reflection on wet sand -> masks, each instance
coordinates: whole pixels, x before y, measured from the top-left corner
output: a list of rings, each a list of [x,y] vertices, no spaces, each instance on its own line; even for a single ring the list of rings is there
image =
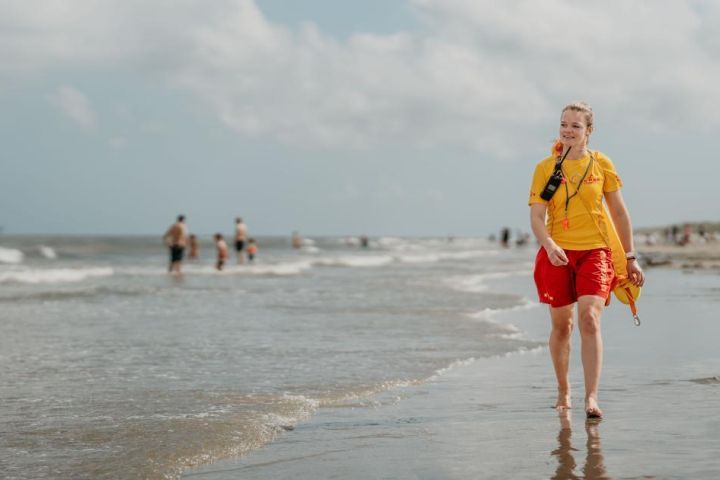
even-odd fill
[[[572,446],[572,425],[569,410],[559,412],[560,428],[557,439],[558,447],[550,453],[558,459],[558,465],[555,473],[551,478],[555,480],[577,479],[594,480],[601,480],[610,478],[607,474],[601,447],[599,432],[600,420],[586,420],[585,429],[587,434],[585,463],[580,474],[576,473],[577,464],[573,452],[580,451]]]

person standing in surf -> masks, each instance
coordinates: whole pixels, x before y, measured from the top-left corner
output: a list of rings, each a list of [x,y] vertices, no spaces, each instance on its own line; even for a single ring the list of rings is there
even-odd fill
[[[532,181],[529,198],[531,228],[541,246],[536,256],[534,276],[540,302],[549,305],[551,324],[549,347],[558,385],[557,410],[571,408],[571,395],[568,374],[575,306],[577,302],[577,322],[580,330],[585,389],[585,410],[587,418],[600,418],[603,414],[598,402],[598,393],[603,357],[603,345],[601,333],[601,315],[617,280],[612,256],[625,253],[627,279],[635,286],[641,287],[645,280],[634,250],[631,220],[620,190],[622,183],[611,160],[601,152],[588,150],[588,142],[594,126],[593,110],[585,102],[575,102],[564,107],[561,114],[559,138],[553,148],[553,154],[537,164]],[[623,247],[612,251],[609,231],[614,228]],[[608,225],[603,199],[608,208],[613,225]]]
[[[246,225],[240,217],[236,217],[235,236],[235,246],[237,258],[237,263],[240,264],[244,263],[244,250],[246,241],[247,233],[247,229]]]
[[[179,215],[176,222],[170,226],[163,236],[163,241],[169,249],[170,259],[168,268],[168,272],[180,274],[184,251],[188,242],[188,230],[185,221],[185,215]]]

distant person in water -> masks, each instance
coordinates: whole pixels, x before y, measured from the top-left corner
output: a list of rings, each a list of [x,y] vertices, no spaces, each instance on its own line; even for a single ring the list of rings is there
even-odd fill
[[[176,222],[170,226],[163,237],[164,242],[169,249],[170,255],[169,272],[181,273],[181,267],[184,251],[188,241],[188,232],[184,215],[179,215]]]
[[[298,249],[302,247],[302,239],[300,235],[297,231],[294,231],[292,235],[292,240],[291,240],[293,248]]]
[[[221,233],[216,233],[214,236],[217,253],[216,269],[221,272],[227,260],[228,256],[228,248],[226,243]]]
[[[244,253],[243,253],[245,246],[247,234],[247,228],[241,217],[236,217],[235,236],[235,247],[237,258],[237,263],[241,265],[244,261]]]
[[[501,231],[501,245],[506,248],[510,247],[509,246],[510,234],[510,229],[506,227],[504,227]]]
[[[360,243],[361,247],[366,248],[368,248],[369,244],[369,239],[366,235],[362,235],[360,238]]]
[[[256,242],[254,238],[250,238],[248,241],[247,252],[248,260],[249,262],[253,262],[256,255],[258,251],[258,248]]]
[[[189,258],[194,260],[198,258],[198,253],[199,247],[198,243],[197,236],[193,234],[192,233],[189,237],[189,245],[190,247]]]

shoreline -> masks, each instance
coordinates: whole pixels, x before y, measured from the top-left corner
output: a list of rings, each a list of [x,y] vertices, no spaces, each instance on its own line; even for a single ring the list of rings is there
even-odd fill
[[[278,478],[449,478],[570,478],[574,475],[596,478],[714,478],[720,467],[714,452],[720,449],[720,424],[715,414],[720,408],[718,395],[720,362],[713,339],[720,338],[720,327],[711,321],[718,299],[712,271],[690,275],[676,269],[654,269],[640,304],[643,326],[634,327],[629,312],[617,302],[604,313],[605,359],[600,401],[606,417],[600,422],[586,422],[582,405],[582,373],[578,335],[574,335],[571,368],[574,408],[566,415],[559,415],[551,408],[555,399],[554,375],[547,350],[482,359],[452,369],[427,383],[381,394],[372,408],[322,408],[317,414],[271,444],[245,457],[223,461],[187,472],[180,478],[211,480]],[[537,308],[497,317],[497,321],[512,323],[534,341],[547,336],[545,313]],[[701,292],[708,301],[700,302],[686,292]]]
[[[637,247],[644,265],[648,267],[658,267],[660,266],[674,268],[691,269],[707,269],[720,270],[720,242],[710,242],[702,244],[674,245],[668,244],[644,245]]]

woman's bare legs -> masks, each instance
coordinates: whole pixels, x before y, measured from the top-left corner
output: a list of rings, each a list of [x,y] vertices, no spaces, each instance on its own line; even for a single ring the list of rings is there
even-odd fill
[[[570,387],[568,375],[571,345],[570,341],[573,328],[573,304],[556,308],[550,307],[550,312],[552,323],[552,328],[549,340],[549,347],[557,380],[558,388],[558,398],[555,407],[559,410],[563,410],[571,407]]]
[[[603,356],[603,345],[600,327],[601,314],[606,300],[598,296],[586,295],[578,298],[578,322],[581,338],[581,353],[584,372],[585,388],[585,409],[588,417],[603,417],[598,404],[598,392]]]

